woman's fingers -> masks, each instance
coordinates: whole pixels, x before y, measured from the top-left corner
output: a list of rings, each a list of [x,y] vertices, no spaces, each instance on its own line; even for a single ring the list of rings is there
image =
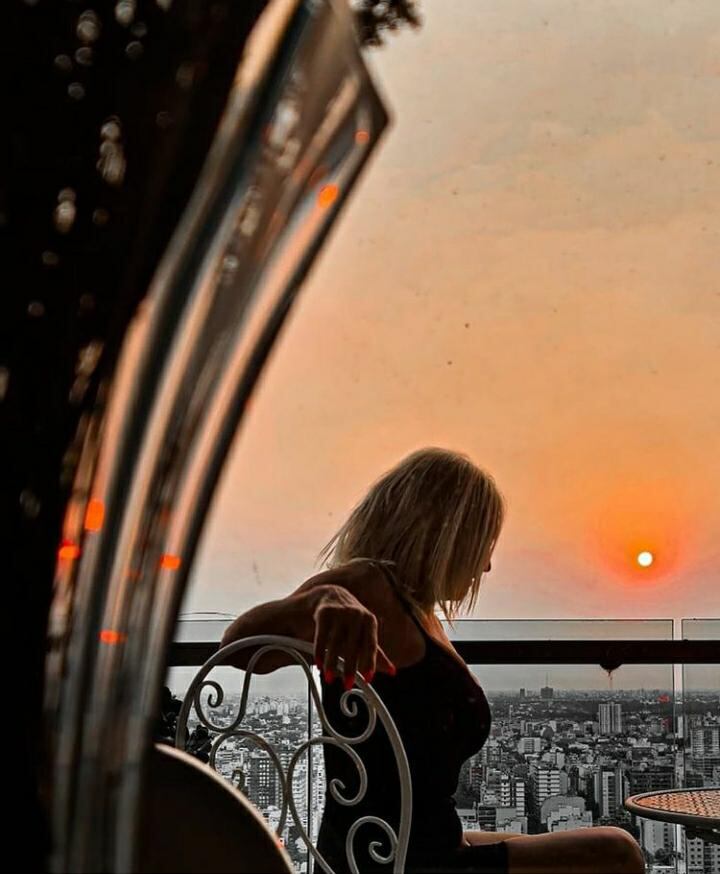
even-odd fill
[[[325,670],[325,661],[328,635],[330,628],[329,624],[323,621],[318,617],[315,627],[315,637],[314,646],[315,664],[321,672]]]
[[[343,649],[341,654],[344,660],[344,685],[346,689],[350,689],[354,684],[356,671],[361,653],[362,643],[364,635],[364,628],[362,624],[355,623],[348,627],[346,636],[343,642]]]
[[[316,615],[315,646],[315,661],[327,683],[333,682],[337,669],[338,659],[342,658],[344,665],[343,670],[345,687],[349,690],[353,686],[356,671],[360,671],[367,682],[371,681],[376,671],[381,671],[392,675],[396,674],[396,668],[378,644],[377,621],[374,616],[366,611],[349,610],[339,610],[332,607],[320,610]]]
[[[334,681],[337,668],[338,658],[342,655],[343,641],[345,635],[345,631],[340,625],[340,623],[332,622],[327,638],[327,642],[324,661],[323,665],[325,681],[329,683]]]
[[[371,682],[376,671],[376,655],[378,651],[377,628],[377,619],[372,615],[368,615],[365,621],[361,624],[357,642],[354,665],[348,665],[361,673],[366,682]],[[346,679],[349,672],[346,671]]]

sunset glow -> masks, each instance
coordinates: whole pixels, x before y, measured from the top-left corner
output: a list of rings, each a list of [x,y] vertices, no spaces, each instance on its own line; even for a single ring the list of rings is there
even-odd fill
[[[405,454],[424,445],[462,450],[493,474],[508,503],[507,519],[473,615],[484,618],[717,616],[719,608],[720,454],[718,228],[720,220],[720,93],[716,64],[720,17],[718,0],[641,0],[631,15],[624,4],[519,1],[503,5],[457,0],[450,14],[429,3],[425,23],[372,58],[394,119],[319,258],[266,369],[221,480],[193,575],[187,608],[235,612],[286,594],[316,570],[316,556],[372,482]],[[335,208],[330,167],[310,188],[313,206]]]

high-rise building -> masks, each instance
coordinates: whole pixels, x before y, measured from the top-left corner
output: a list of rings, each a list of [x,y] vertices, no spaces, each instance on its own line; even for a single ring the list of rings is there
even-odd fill
[[[658,851],[673,852],[675,846],[674,842],[675,828],[673,824],[662,822],[639,818],[637,822],[640,831],[639,840],[640,846],[649,856],[654,857]]]
[[[507,808],[514,808],[518,816],[522,816],[526,813],[525,785],[523,781],[508,774],[502,774],[500,781],[500,786],[499,793],[501,806]]]
[[[622,708],[620,704],[612,702],[607,703],[600,703],[598,714],[599,730],[601,735],[622,734]]]
[[[580,776],[579,769],[575,764],[568,769],[568,790],[569,794],[574,795],[580,794]]]
[[[627,780],[624,775],[621,764],[617,764],[615,767],[601,766],[594,778],[594,793],[598,806],[600,816],[606,818],[614,818],[623,812],[623,799],[627,796],[626,786]]]
[[[530,779],[532,790],[532,798],[534,811],[538,816],[543,802],[549,797],[561,794],[561,775],[559,769],[542,763],[533,765],[530,770]]]
[[[263,753],[256,752],[251,754],[249,761],[249,773],[247,777],[247,793],[250,800],[262,811],[272,805],[276,805],[278,800],[278,792],[279,786],[277,769],[269,756]]]
[[[473,795],[478,796],[481,790],[485,767],[480,765],[471,765],[468,774],[468,789]]]
[[[497,825],[497,820],[496,807],[488,805],[478,805],[476,810],[478,826],[483,831],[496,831]]]
[[[688,840],[685,837],[685,853],[687,874],[720,874],[720,845],[707,842],[697,839]]]
[[[543,686],[540,691],[540,695],[541,699],[550,700],[548,699],[553,699],[554,695],[554,691],[553,687]]]
[[[673,789],[675,782],[675,769],[672,764],[662,765],[641,766],[630,768],[627,773],[630,794],[638,794],[651,791]]]
[[[703,758],[709,756],[720,756],[720,726],[703,726],[690,729],[690,753],[693,758]]]
[[[689,736],[690,756],[691,760],[690,765],[693,771],[703,776],[703,782],[707,785],[712,783],[716,771],[720,766],[720,725],[695,727],[690,729]]]

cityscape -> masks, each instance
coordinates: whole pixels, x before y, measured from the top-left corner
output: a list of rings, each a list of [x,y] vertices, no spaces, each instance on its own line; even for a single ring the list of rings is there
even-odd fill
[[[464,828],[503,833],[534,834],[609,824],[628,830],[639,842],[645,855],[647,874],[720,874],[720,846],[685,838],[682,828],[632,816],[623,809],[623,799],[636,793],[680,787],[720,785],[720,697],[716,690],[686,692],[682,703],[667,689],[560,691],[547,685],[536,691],[522,688],[505,692],[488,692],[494,723],[486,745],[463,766],[456,796],[457,809]],[[244,738],[230,737],[218,747],[215,768],[240,788],[263,813],[274,830],[280,825],[282,791],[277,769],[267,754]],[[250,699],[242,728],[259,734],[273,746],[285,773],[296,750],[308,737],[308,695],[265,695]],[[307,755],[299,756],[292,778],[293,797],[300,819],[315,837],[323,807],[325,784],[322,753],[315,747],[310,766]],[[279,835],[299,874],[308,872],[308,851],[289,815]],[[221,706],[213,710],[213,720],[229,722],[238,711],[239,696],[228,695]],[[319,719],[313,718],[313,734],[320,734]]]

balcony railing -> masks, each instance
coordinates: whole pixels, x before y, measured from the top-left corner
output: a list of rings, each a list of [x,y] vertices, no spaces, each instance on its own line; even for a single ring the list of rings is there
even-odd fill
[[[457,650],[478,677],[490,700],[494,721],[490,740],[464,768],[456,800],[465,827],[530,833],[612,823],[633,832],[645,852],[648,873],[720,874],[720,847],[685,839],[682,828],[629,817],[621,804],[625,796],[643,791],[682,786],[720,785],[720,668],[720,620],[682,620],[460,620],[447,630]],[[181,621],[170,655],[169,684],[181,697],[194,669],[215,652],[227,619]],[[306,694],[275,686],[272,674],[266,678],[258,711],[297,714],[283,719],[313,730],[313,713]],[[321,804],[322,760],[308,764],[308,818],[317,821]],[[309,868],[305,855],[291,853],[300,872]]]

